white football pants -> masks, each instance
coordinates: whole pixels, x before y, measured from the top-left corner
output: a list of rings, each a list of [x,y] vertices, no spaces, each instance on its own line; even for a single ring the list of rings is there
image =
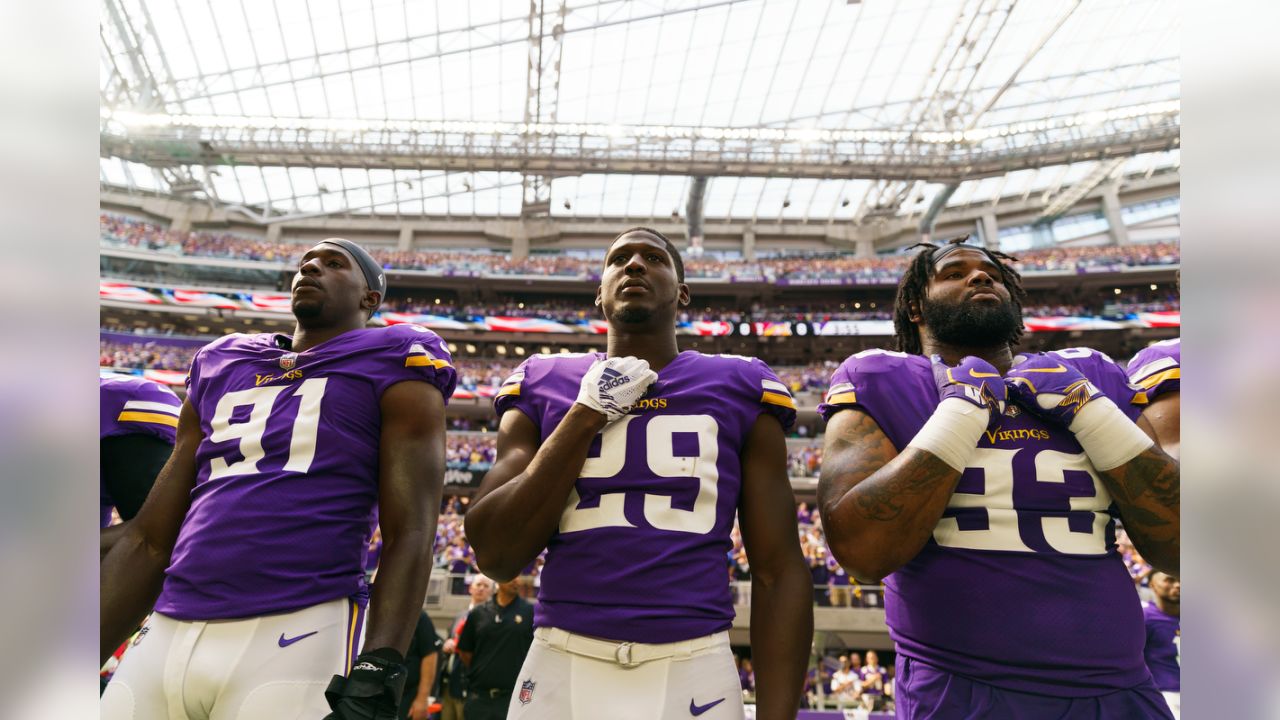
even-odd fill
[[[539,628],[513,689],[507,716],[508,720],[692,720],[741,720],[745,717],[742,692],[726,632],[675,643],[655,644],[614,642],[571,633],[555,628]]]
[[[365,607],[349,599],[339,599],[288,613],[236,620],[210,621],[179,621],[155,612],[144,627],[145,631],[125,653],[100,702],[100,720],[318,720],[330,712],[323,692],[334,674],[345,675],[358,652]]]

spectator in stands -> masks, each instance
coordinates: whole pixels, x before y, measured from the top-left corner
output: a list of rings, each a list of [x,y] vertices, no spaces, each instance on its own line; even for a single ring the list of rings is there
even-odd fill
[[[857,702],[861,692],[861,679],[859,673],[852,668],[849,656],[845,655],[839,657],[840,667],[832,676],[831,687],[832,700],[836,702],[838,708],[852,705]]]
[[[850,580],[844,568],[840,566],[833,556],[827,555],[827,564],[829,572],[829,587],[831,604],[836,607],[849,607],[851,603]]]
[[[800,285],[807,281],[836,280],[857,283],[890,283],[897,280],[905,266],[907,256],[864,258],[842,253],[810,253],[753,260],[711,258],[688,259],[685,266],[687,277],[794,282]],[[149,223],[102,212],[100,216],[100,236],[103,244],[139,248],[159,252],[288,264],[307,248],[298,242],[268,242],[265,238],[211,231],[176,232]],[[593,277],[599,267],[599,258],[570,256],[566,254],[534,255],[518,261],[509,255],[486,251],[369,249],[384,268],[422,270],[448,275],[478,276],[483,274]],[[1054,247],[1020,252],[1018,265],[1023,272],[1047,271],[1086,272],[1090,270],[1134,266],[1176,264],[1180,261],[1178,242],[1116,246]]]
[[[879,664],[877,651],[869,649],[866,653],[866,662],[860,671],[862,683],[862,696],[865,707],[869,710],[877,709],[883,703],[884,681],[886,674],[885,668]]]
[[[755,677],[751,659],[745,657],[741,659],[739,666],[739,675],[741,688],[744,693],[755,694]]]
[[[830,576],[826,561],[827,552],[825,544],[816,544],[811,546],[808,556],[810,571],[814,588],[815,603],[822,608],[830,605],[828,594],[828,583]]]

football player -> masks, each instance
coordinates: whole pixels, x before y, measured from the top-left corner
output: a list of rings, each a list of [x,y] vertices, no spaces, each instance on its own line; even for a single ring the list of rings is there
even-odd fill
[[[1102,353],[1082,348],[1014,356],[1022,331],[1020,278],[1004,254],[960,243],[963,239],[917,252],[900,283],[894,312],[898,351],[868,350],[848,358],[834,374],[821,412],[828,420],[818,499],[828,542],[841,563],[861,580],[885,579],[887,620],[897,648],[896,701],[900,718],[1168,718],[1168,710],[1143,661],[1142,606],[1114,543],[1117,518],[1151,564],[1176,575],[1179,562],[1179,473],[1177,463],[1153,443],[1143,393]]]
[[[125,524],[110,525],[113,507],[124,522],[131,520],[141,507],[157,475],[172,452],[181,401],[174,392],[154,382],[135,376],[105,374],[100,377],[100,521],[101,532],[100,553],[104,556],[126,528]]]
[[[1180,338],[1153,343],[1136,354],[1128,364],[1129,381],[1145,390],[1150,406],[1142,413],[1150,422],[1155,432],[1156,441],[1166,453],[1175,458],[1179,457],[1180,447]]]
[[[444,406],[457,381],[442,339],[424,328],[408,325],[364,329],[387,289],[384,273],[367,251],[347,239],[325,239],[303,255],[291,286],[295,334],[232,334],[203,347],[193,359],[173,453],[141,511],[103,562],[100,643],[104,658],[154,605],[155,611],[138,642],[128,652],[102,700],[102,718],[210,717],[246,720],[292,718],[394,718],[406,675],[402,662],[425,596],[445,462]],[[376,510],[384,540],[379,576],[370,596],[366,651],[356,656],[366,606],[363,563]]]
[[[1155,683],[1165,698],[1175,718],[1180,717],[1180,583],[1177,578],[1157,571],[1151,578],[1150,585],[1154,600],[1144,605],[1143,611],[1146,629],[1145,658]]]
[[[509,704],[509,718],[559,720],[591,718],[743,718],[742,694],[727,634],[735,614],[725,564],[736,513],[753,574],[752,631],[758,692],[757,718],[795,718],[812,636],[812,591],[798,540],[794,498],[788,480],[784,431],[796,418],[793,398],[771,370],[758,359],[677,350],[674,318],[690,299],[679,252],[660,232],[636,227],[619,235],[607,252],[596,301],[609,325],[606,353],[531,356],[506,380],[494,402],[500,418],[496,460],[464,521],[481,570],[500,581],[511,579],[547,547],[536,617],[537,633]]]

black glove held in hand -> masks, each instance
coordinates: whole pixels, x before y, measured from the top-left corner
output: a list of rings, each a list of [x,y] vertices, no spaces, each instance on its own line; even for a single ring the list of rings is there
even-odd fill
[[[324,693],[332,711],[324,720],[397,720],[397,713],[407,676],[402,654],[391,648],[381,648],[360,654],[348,676],[335,675]]]

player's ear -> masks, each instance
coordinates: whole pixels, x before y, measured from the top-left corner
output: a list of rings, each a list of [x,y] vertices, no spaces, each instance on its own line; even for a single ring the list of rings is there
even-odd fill
[[[914,323],[918,323],[923,319],[917,302],[911,300],[908,304],[909,313],[908,318]]]
[[[381,294],[377,291],[367,290],[362,297],[360,307],[371,315],[376,308],[381,304]]]
[[[596,292],[594,301],[594,305],[598,307],[602,305],[602,286],[598,286]]]
[[[688,285],[684,283],[680,283],[678,286],[678,306],[685,307],[689,305],[691,301],[691,294]]]

